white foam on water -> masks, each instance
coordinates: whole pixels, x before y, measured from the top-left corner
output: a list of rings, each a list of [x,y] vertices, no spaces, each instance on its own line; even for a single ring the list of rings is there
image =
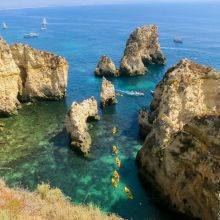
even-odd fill
[[[136,91],[132,91],[120,90],[116,90],[116,92],[117,92],[128,95],[135,96],[144,96],[144,93],[142,92]]]

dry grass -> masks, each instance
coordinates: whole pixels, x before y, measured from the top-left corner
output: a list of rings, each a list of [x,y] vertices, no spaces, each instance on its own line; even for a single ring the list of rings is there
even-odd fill
[[[52,188],[47,184],[38,185],[37,189],[34,193],[21,189],[11,189],[5,185],[4,181],[0,180],[0,220],[115,220],[120,218],[115,215],[107,215],[101,212],[97,207],[91,206],[79,205],[75,205],[69,202],[68,198],[64,196],[60,189],[56,188]]]

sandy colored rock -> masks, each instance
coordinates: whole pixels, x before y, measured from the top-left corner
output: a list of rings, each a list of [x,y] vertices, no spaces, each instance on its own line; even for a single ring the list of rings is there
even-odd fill
[[[131,76],[134,75],[142,75],[146,73],[148,64],[164,64],[166,59],[161,50],[158,40],[158,35],[157,26],[155,25],[151,25],[147,26],[139,27],[133,31],[128,40],[126,44],[126,49],[125,47],[124,55],[121,61],[120,68],[120,72],[123,74]]]
[[[68,66],[67,62],[63,57],[57,56],[54,54],[38,50],[32,48],[27,45],[17,44],[10,46],[0,37],[0,106],[0,115],[4,115],[8,116],[16,113],[21,101],[22,102],[31,101],[35,99],[52,100],[62,99],[66,93],[68,70]]]
[[[143,147],[138,153],[137,160],[141,174],[147,182],[152,184],[157,193],[163,198],[159,201],[168,204],[172,208],[186,214],[197,218],[215,220],[219,220],[220,206],[220,73],[211,68],[197,64],[191,61],[184,59],[175,66],[168,70],[163,79],[156,88],[148,117],[148,122],[150,126]]]
[[[107,105],[115,104],[116,102],[116,97],[114,85],[104,77],[103,78],[101,88],[101,94],[100,92],[101,99],[101,103],[104,108]]]
[[[16,63],[20,70],[20,74],[22,82],[23,87],[20,99],[27,101],[35,99],[55,100],[60,99],[64,97],[66,93],[67,82],[68,70],[68,63],[63,57],[47,52],[34,49],[27,45],[21,44],[16,44],[11,46],[12,55]]]
[[[85,156],[89,153],[92,140],[90,135],[88,131],[88,127],[87,122],[89,119],[98,120],[99,118],[97,101],[92,97],[90,98],[85,100],[79,103],[75,102],[72,104],[66,120],[66,129],[69,134],[70,134],[71,140],[71,144],[74,148],[75,147],[81,151]]]
[[[115,65],[112,60],[108,57],[106,56],[102,56],[99,61],[97,66],[95,70],[95,75],[98,76],[106,76],[104,77],[113,76],[117,76],[119,75],[119,71],[117,70]]]
[[[20,103],[19,102],[17,98],[19,91],[21,88],[20,71],[15,62],[12,56],[12,54],[10,48],[6,42],[1,38],[0,39],[0,115],[9,115],[17,113],[17,109]]]

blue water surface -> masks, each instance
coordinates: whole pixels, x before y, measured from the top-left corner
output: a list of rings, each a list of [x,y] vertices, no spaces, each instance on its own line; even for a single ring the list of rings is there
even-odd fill
[[[150,92],[161,79],[167,68],[186,57],[195,61],[220,69],[220,4],[216,3],[173,4],[151,4],[141,5],[122,5],[67,7],[11,10],[0,11],[0,22],[5,21],[9,27],[7,31],[0,30],[0,34],[9,43],[22,42],[42,50],[47,50],[63,56],[68,60],[70,68],[69,73],[67,99],[57,102],[42,102],[31,105],[24,105],[18,116],[2,119],[6,124],[4,131],[0,133],[0,174],[10,186],[22,186],[34,190],[39,182],[48,182],[53,186],[59,188],[76,203],[91,203],[97,205],[105,212],[114,212],[127,219],[176,219],[177,217],[157,207],[153,202],[149,190],[144,190],[138,178],[137,168],[135,164],[135,157],[142,143],[138,135],[138,123],[137,118],[139,109],[144,106],[148,106],[152,98]],[[137,27],[146,24],[157,24],[159,28],[160,44],[167,58],[167,64],[163,67],[155,66],[149,67],[149,71],[145,76],[111,79],[117,90],[144,92],[145,96],[132,96],[124,94],[118,97],[118,104],[100,111],[101,119],[98,123],[90,123],[90,131],[93,141],[90,156],[85,159],[76,154],[69,146],[69,140],[64,128],[65,116],[71,103],[93,96],[100,100],[99,96],[101,79],[94,77],[93,71],[100,56],[105,54],[111,57],[118,66],[122,56],[126,41],[130,33]],[[122,167],[119,171],[121,178],[120,186],[115,190],[111,184],[111,175],[116,168],[111,150],[112,145],[118,145],[122,163]],[[123,190],[124,186],[128,186],[134,194],[134,200],[128,200]],[[39,38],[33,39],[24,39],[23,35],[30,32],[39,32]],[[46,17],[49,24],[47,30],[40,31],[40,23],[43,17]],[[173,38],[178,35],[183,38],[184,44],[173,44]],[[111,130],[114,125],[118,128],[118,133],[112,137]]]

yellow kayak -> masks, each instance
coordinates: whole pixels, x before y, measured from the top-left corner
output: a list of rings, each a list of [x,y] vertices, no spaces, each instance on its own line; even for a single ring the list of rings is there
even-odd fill
[[[113,176],[112,181],[112,186],[116,188],[117,187],[119,182],[117,181],[116,180]]]
[[[133,199],[133,195],[130,189],[129,188],[125,186],[124,189],[124,190],[126,194],[129,199]]]
[[[112,129],[112,133],[113,135],[116,134],[117,130],[116,127],[113,127]]]
[[[113,176],[114,178],[119,180],[120,178],[120,177],[119,173],[115,170]]]
[[[118,150],[117,146],[113,146],[112,149],[112,151],[115,155],[118,154]]]
[[[117,187],[120,180],[120,177],[118,172],[116,171],[114,171],[113,176],[111,182],[112,180],[112,186],[116,188]]]
[[[121,162],[119,158],[120,157],[115,157],[115,161],[116,165],[120,168],[121,166]]]

